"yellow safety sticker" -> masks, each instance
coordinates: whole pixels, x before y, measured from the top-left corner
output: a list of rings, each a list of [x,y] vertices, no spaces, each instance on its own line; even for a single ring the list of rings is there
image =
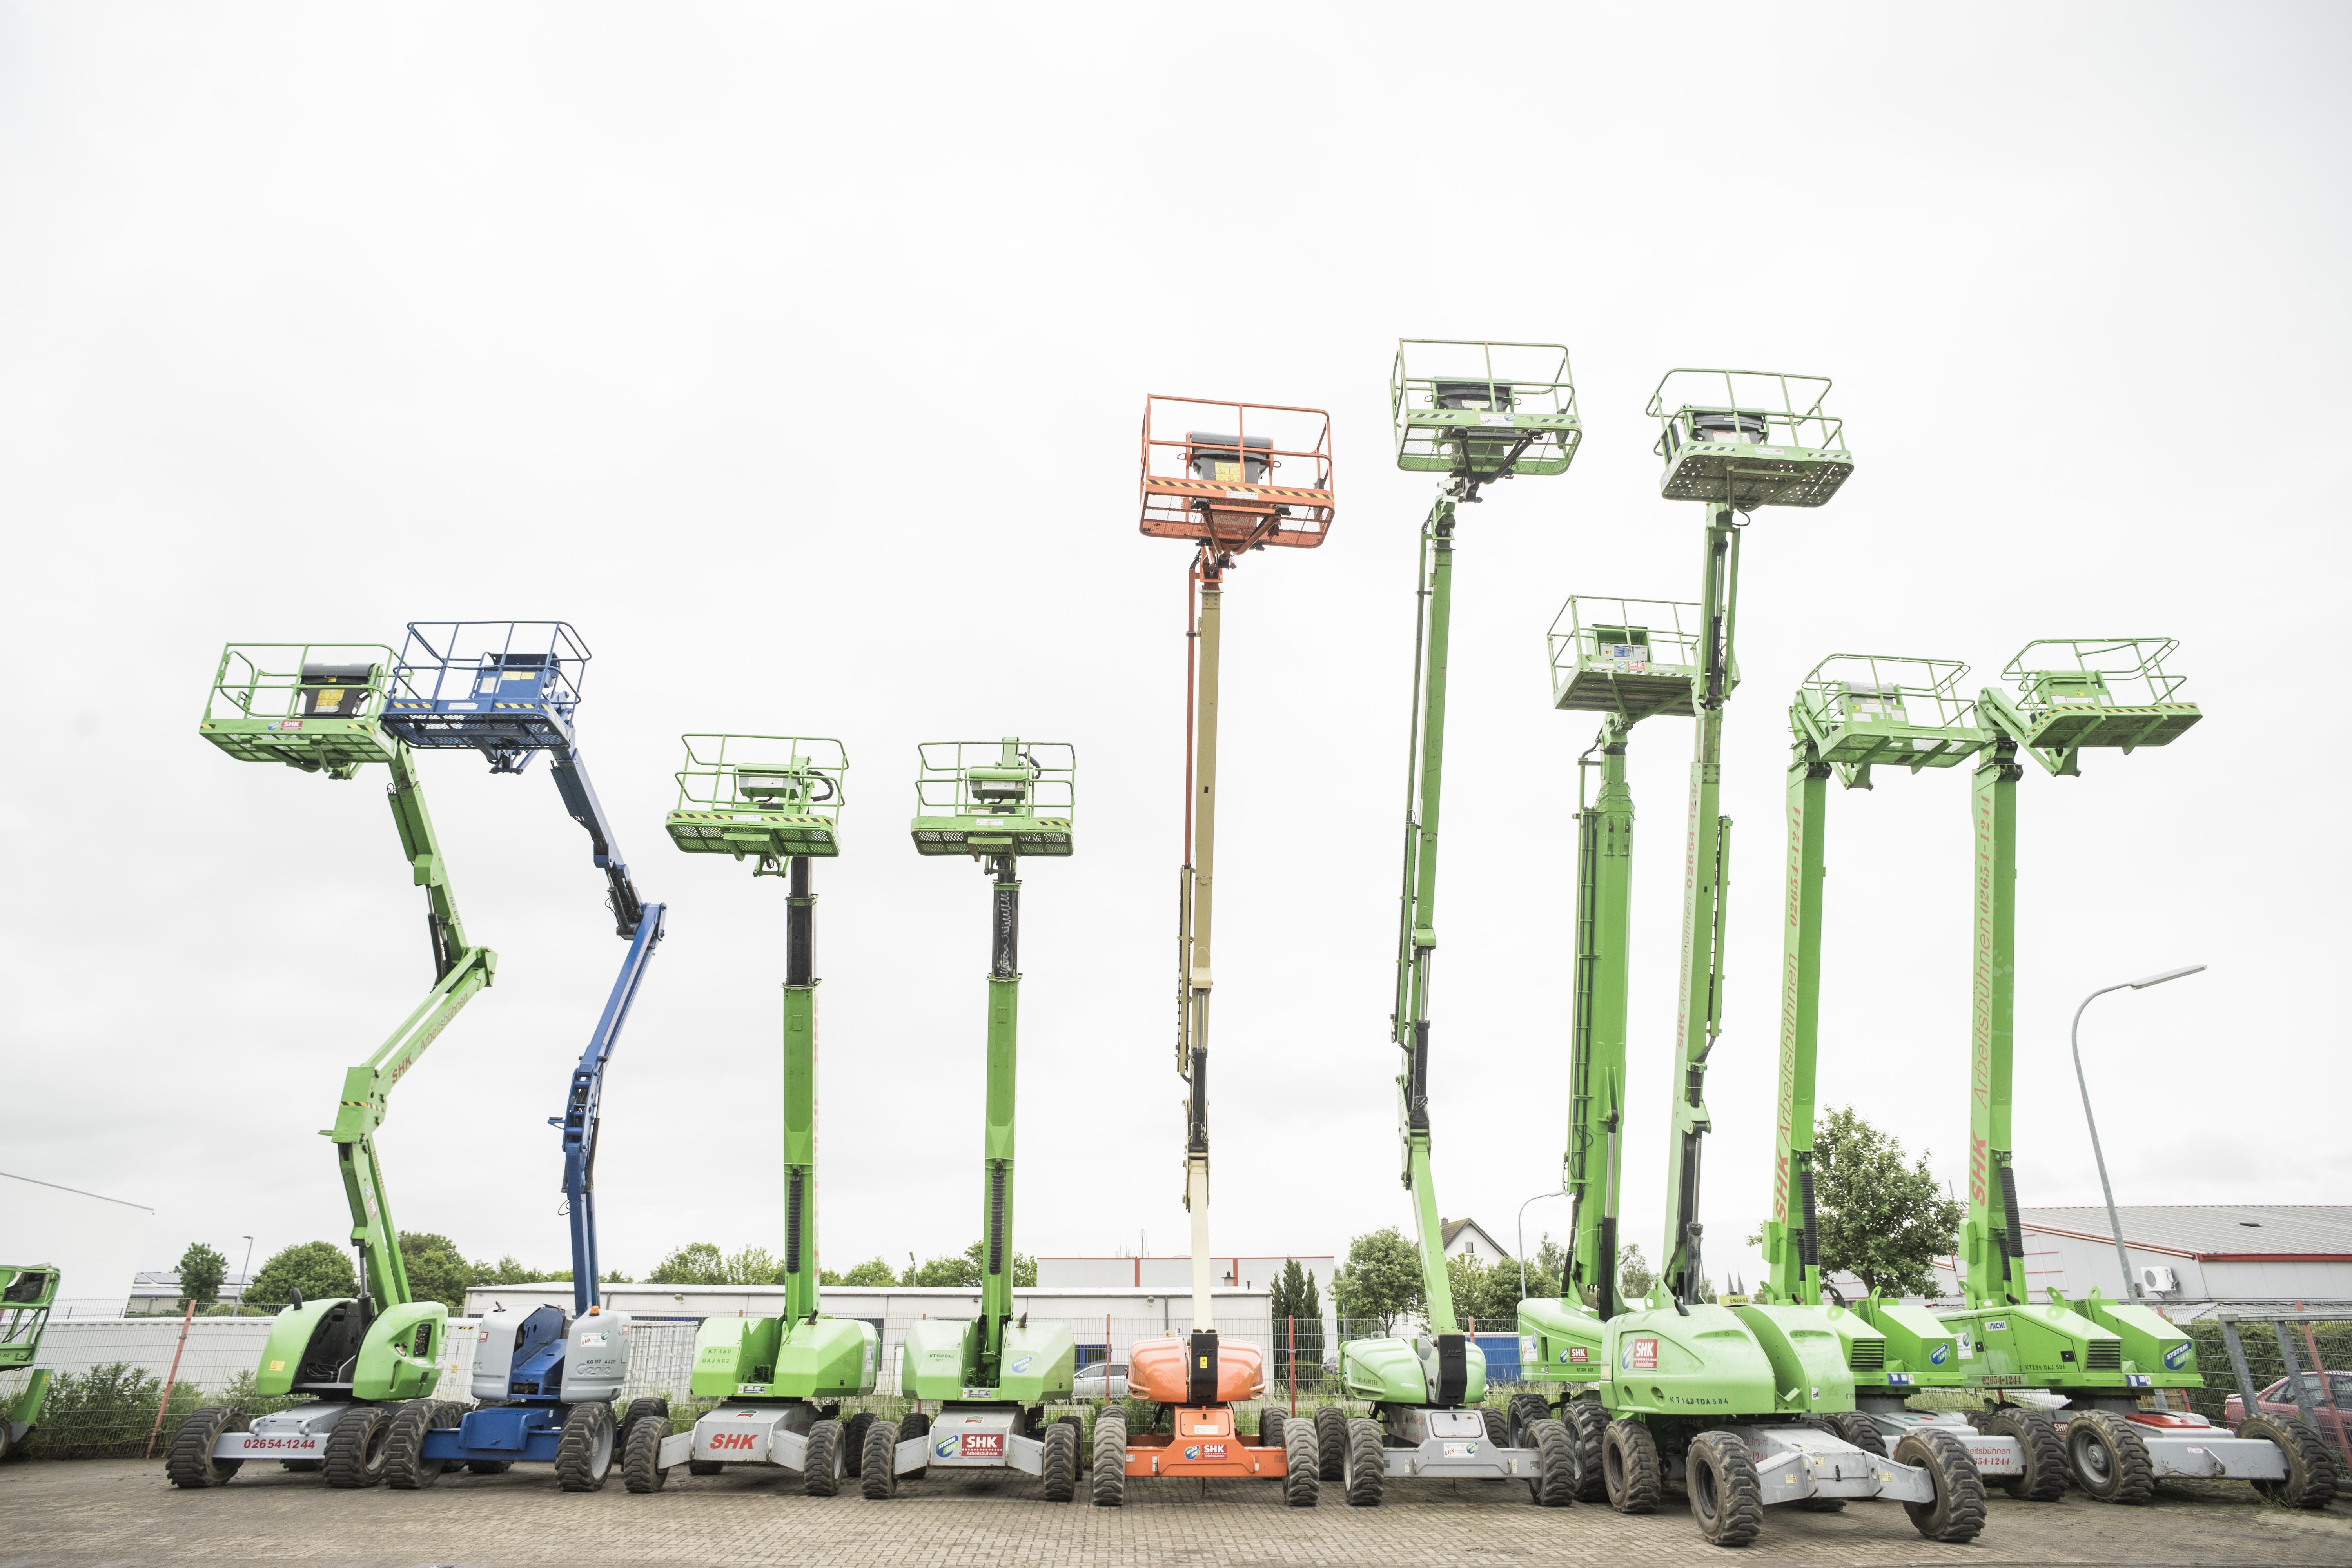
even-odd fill
[[[334,688],[324,688],[318,690],[318,706],[330,708],[340,705],[344,695],[343,689]]]
[[[1242,465],[1237,462],[1216,461],[1214,465],[1214,477],[1218,482],[1239,482],[1242,479]]]
[[[284,1360],[274,1360],[270,1362],[269,1370],[274,1373],[283,1371],[285,1367]]]

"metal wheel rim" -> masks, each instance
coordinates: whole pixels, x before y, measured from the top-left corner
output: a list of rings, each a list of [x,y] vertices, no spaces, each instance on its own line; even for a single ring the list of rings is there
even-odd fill
[[[614,1447],[614,1435],[611,1426],[605,1426],[599,1432],[591,1454],[590,1470],[593,1475],[603,1476],[609,1470]]]
[[[1694,1454],[1694,1461],[1687,1466],[1687,1484],[1689,1496],[1695,1510],[1703,1522],[1711,1526],[1717,1517],[1719,1500],[1717,1476],[1712,1462],[1696,1458]]]
[[[2105,1444],[2094,1437],[2084,1441],[2078,1445],[2077,1458],[2087,1478],[2096,1483],[2105,1485],[2111,1479],[2112,1468]]]

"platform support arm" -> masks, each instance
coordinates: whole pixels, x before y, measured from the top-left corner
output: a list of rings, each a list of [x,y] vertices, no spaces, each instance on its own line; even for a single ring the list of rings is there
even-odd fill
[[[592,1037],[572,1075],[564,1114],[548,1120],[562,1132],[563,1184],[570,1232],[575,1313],[598,1303],[601,1276],[593,1198],[593,1173],[604,1074],[651,959],[664,934],[665,904],[645,906],[635,935]]]
[[[1560,1285],[1563,1297],[1590,1305],[1604,1320],[1617,1310],[1617,1228],[1624,1098],[1633,805],[1626,773],[1632,721],[1614,715],[1606,720],[1588,759],[1597,756],[1601,784],[1597,801],[1579,811],[1570,1101],[1562,1190],[1572,1200],[1571,1239]]]
[[[2021,1228],[2012,1163],[2011,1123],[2015,963],[2016,786],[2023,773],[2015,739],[2002,726],[1979,757],[1971,795],[1973,851],[1972,1009],[1970,1042],[1969,1197],[1961,1245],[1965,1295],[1971,1309],[2021,1304],[2027,1300]]]
[[[579,748],[574,744],[551,747],[551,773],[567,811],[591,837],[593,863],[606,875],[617,934],[627,939],[635,935],[645,910],[617,845],[616,838],[586,771]]]
[[[1204,546],[1194,570],[1200,580],[1200,605],[1192,645],[1195,671],[1192,725],[1194,769],[1188,806],[1191,822],[1186,894],[1181,905],[1184,924],[1181,941],[1183,1038],[1179,1062],[1188,1089],[1185,1157],[1185,1201],[1190,1223],[1192,1328],[1196,1333],[1213,1332],[1213,1270],[1209,1250],[1210,1151],[1207,1121],[1209,1027],[1211,998],[1223,572],[1215,552]]]
[[[1821,1276],[1813,1157],[1824,865],[1826,783],[1831,771],[1792,713],[1793,748],[1787,781],[1787,882],[1782,910],[1783,938],[1780,1050],[1771,1208],[1764,1225],[1763,1249],[1771,1299],[1782,1302],[1819,1304]]]
[[[992,964],[990,973],[985,1114],[980,1372],[984,1383],[992,1387],[1000,1378],[1004,1331],[1013,1314],[1014,1164],[1019,973],[1017,957],[1020,884],[1015,857],[1004,853],[992,860]]]

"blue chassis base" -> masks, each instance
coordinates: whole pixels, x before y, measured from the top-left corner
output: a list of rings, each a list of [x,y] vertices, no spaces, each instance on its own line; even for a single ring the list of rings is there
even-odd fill
[[[457,1464],[471,1461],[553,1462],[557,1456],[568,1407],[560,1405],[524,1405],[467,1411],[457,1428],[433,1428],[426,1433],[422,1458]]]

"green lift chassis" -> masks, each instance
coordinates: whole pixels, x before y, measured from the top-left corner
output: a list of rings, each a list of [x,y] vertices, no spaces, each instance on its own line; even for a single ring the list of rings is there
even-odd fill
[[[1391,390],[1400,468],[1443,474],[1442,488],[1420,532],[1416,588],[1419,607],[1408,753],[1407,805],[1391,1037],[1404,1057],[1398,1079],[1402,1184],[1412,1199],[1423,1280],[1425,1331],[1413,1336],[1348,1341],[1340,1348],[1340,1375],[1348,1398],[1370,1405],[1370,1416],[1349,1419],[1334,1405],[1317,1411],[1317,1447],[1324,1480],[1342,1480],[1350,1506],[1377,1505],[1387,1476],[1523,1481],[1541,1506],[1566,1506],[1574,1500],[1577,1473],[1573,1443],[1565,1428],[1548,1419],[1514,1443],[1499,1412],[1484,1408],[1486,1358],[1455,1319],[1433,1182],[1430,1005],[1453,573],[1457,511],[1489,483],[1520,475],[1559,474],[1569,468],[1580,435],[1566,351],[1557,345],[1407,341],[1401,344]]]
[[[37,1358],[49,1312],[58,1292],[60,1275],[54,1267],[0,1265],[0,1373],[31,1367]],[[5,1459],[39,1422],[50,1381],[49,1368],[30,1369],[24,1385],[12,1395],[0,1395],[0,1459]]]
[[[1856,1314],[1833,1309],[1708,1297],[1698,1223],[1706,1065],[1722,1027],[1728,823],[1718,811],[1723,717],[1735,674],[1738,552],[1746,513],[1761,505],[1818,507],[1852,471],[1840,422],[1822,409],[1826,381],[1778,374],[1677,371],[1664,378],[1648,410],[1661,423],[1662,494],[1704,505],[1703,596],[1664,672],[1650,669],[1649,636],[1603,638],[1598,619],[1570,658],[1592,668],[1572,703],[1555,675],[1556,705],[1603,710],[1601,802],[1580,816],[1577,984],[1568,1173],[1580,1232],[1558,1298],[1523,1300],[1518,1321],[1530,1380],[1555,1387],[1515,1401],[1515,1425],[1560,1410],[1611,1505],[1624,1512],[1654,1511],[1668,1478],[1679,1474],[1701,1534],[1719,1545],[1745,1544],[1761,1531],[1764,1507],[1783,1503],[1833,1510],[1854,1499],[1901,1500],[1920,1532],[1950,1542],[1975,1537],[1984,1519],[1981,1482],[1961,1438],[1936,1428],[1905,1436],[1891,1458],[1855,1441],[1855,1368],[1878,1365],[1885,1341]],[[1622,744],[1633,721],[1671,708],[1655,688],[1659,672],[1684,679],[1695,730],[1685,876],[1683,941],[1662,1278],[1643,1303],[1618,1303],[1612,1276],[1617,1164],[1632,803],[1623,791]]]
[[[390,805],[415,884],[425,889],[436,980],[425,997],[374,1054],[347,1072],[333,1126],[321,1133],[333,1142],[359,1258],[362,1296],[292,1302],[270,1321],[253,1388],[258,1397],[301,1396],[293,1407],[249,1419],[232,1406],[205,1407],[185,1419],[173,1436],[165,1471],[174,1485],[194,1488],[221,1484],[247,1459],[278,1459],[292,1469],[322,1470],[330,1486],[371,1486],[383,1478],[393,1405],[433,1394],[444,1366],[447,1308],[411,1294],[374,1139],[388,1112],[388,1093],[494,974],[497,957],[465,936],[409,747],[380,724],[392,650],[371,645],[231,645],[221,659],[200,733],[236,759],[284,764],[344,781],[373,763],[388,765]]]
[[[797,1471],[809,1496],[835,1496],[844,1476],[857,1474],[870,1413],[840,1420],[839,1400],[873,1393],[879,1362],[879,1335],[870,1322],[821,1314],[817,1237],[814,919],[811,861],[838,857],[847,760],[840,742],[827,739],[739,735],[688,735],[678,804],[667,821],[673,842],[688,853],[730,854],[753,864],[753,875],[784,877],[788,889],[782,1040],[784,1308],[777,1316],[707,1317],[697,1331],[690,1393],[724,1401],[682,1433],[656,1419],[633,1426],[622,1472],[630,1492],[653,1492],[679,1462],[699,1476],[730,1465],[765,1465]]]
[[[1075,1337],[1063,1323],[1033,1323],[1013,1310],[1013,1233],[1020,858],[1072,854],[1075,759],[1071,747],[1006,738],[999,742],[951,742],[922,744],[912,838],[921,855],[972,857],[992,878],[982,1184],[983,1268],[979,1317],[964,1321],[929,1319],[908,1326],[901,1346],[900,1392],[912,1401],[938,1403],[935,1417],[917,1412],[899,1423],[876,1421],[866,1433],[860,1480],[866,1499],[889,1499],[901,1478],[924,1476],[929,1468],[1015,1468],[1039,1477],[1046,1500],[1065,1503],[1076,1494],[1082,1433],[1075,1416],[1046,1424],[1045,1403],[1068,1399],[1075,1384]]]

